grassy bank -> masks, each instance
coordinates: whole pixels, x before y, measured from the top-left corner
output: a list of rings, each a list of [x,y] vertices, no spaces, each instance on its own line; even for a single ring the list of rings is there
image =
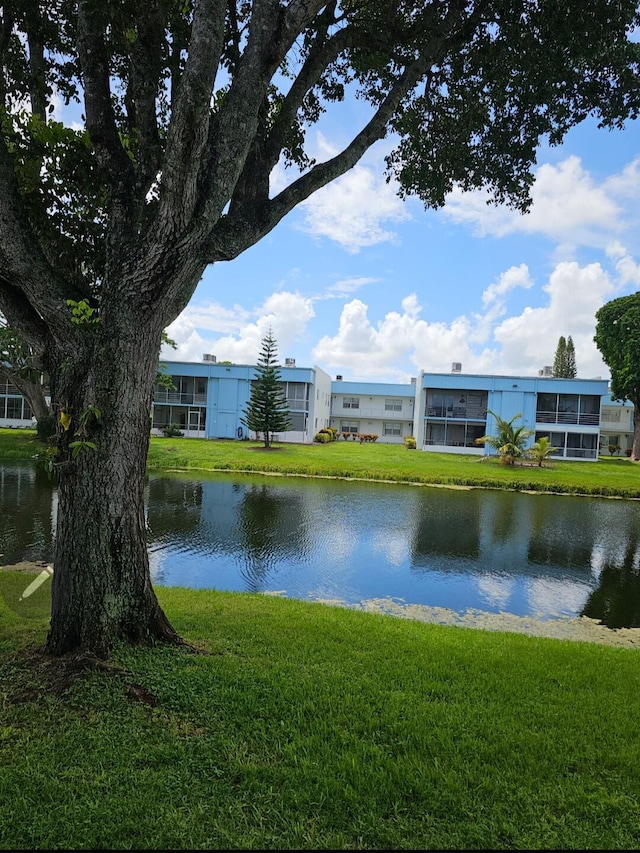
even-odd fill
[[[155,590],[172,623],[201,653],[176,648],[116,649],[112,662],[78,673],[77,661],[51,662],[37,654],[46,636],[49,603],[42,593],[27,599],[28,609],[11,608],[32,576],[0,569],[0,849],[620,849],[640,848],[640,720],[638,650],[433,624],[301,601],[249,594],[161,587]],[[401,447],[340,442],[323,446],[280,445],[269,453],[252,443],[177,439],[152,439],[149,470],[235,470],[524,488],[640,496],[637,466],[622,458],[590,464],[551,463],[543,469],[509,469],[473,458],[408,451]],[[30,460],[39,448],[32,432],[1,430],[0,460]]]
[[[147,469],[153,471],[171,470],[204,471],[227,470],[310,476],[358,478],[399,482],[452,485],[640,498],[640,466],[625,457],[601,458],[595,462],[547,462],[541,467],[500,465],[496,458],[486,459],[482,457],[406,450],[403,446],[339,440],[325,445],[278,444],[273,450],[266,451],[258,442],[178,438],[151,438]],[[0,459],[31,459],[41,448],[32,431],[0,429]]]
[[[45,639],[46,618],[19,619],[0,601],[0,849],[637,849],[640,845],[640,715],[638,651],[580,643],[432,625],[311,603],[246,594],[158,588],[160,600],[177,629],[209,654],[174,649],[116,650],[113,669],[94,670],[59,694],[60,674],[24,653]],[[24,585],[24,576],[15,580],[16,595]]]

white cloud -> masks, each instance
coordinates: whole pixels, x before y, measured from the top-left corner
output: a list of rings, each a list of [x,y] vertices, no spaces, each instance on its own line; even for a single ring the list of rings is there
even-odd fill
[[[543,164],[537,169],[531,193],[532,204],[528,213],[523,215],[504,206],[487,205],[488,193],[484,191],[464,193],[457,187],[447,199],[443,213],[458,223],[471,225],[477,235],[501,237],[511,233],[540,234],[557,243],[588,245],[601,247],[632,224],[625,215],[624,206],[625,197],[636,196],[640,183],[640,163],[635,161],[618,174],[598,185],[583,167],[579,157],[571,156],[557,165]]]
[[[368,284],[375,283],[378,279],[371,277],[360,276],[362,277],[352,277],[340,280],[329,286],[326,292],[328,297],[344,297],[355,292]]]
[[[321,365],[344,367],[346,373],[365,377],[379,375],[396,376],[400,373],[397,364],[406,358],[411,348],[411,343],[416,335],[416,327],[424,323],[419,318],[420,307],[414,293],[402,300],[402,312],[388,312],[377,328],[373,327],[368,318],[368,308],[361,300],[355,299],[345,304],[341,314],[338,331],[335,336],[324,335],[313,349],[313,358]]]
[[[542,289],[547,295],[546,303],[542,307],[532,308],[528,307],[519,315],[504,320],[494,329],[494,336],[502,351],[502,361],[508,373],[531,373],[533,369],[552,364],[559,336],[571,336],[575,345],[578,376],[585,378],[593,376],[608,377],[609,373],[593,341],[596,310],[615,295],[615,286],[607,272],[597,262],[581,267],[574,261],[557,264],[546,285]]]
[[[615,267],[622,285],[632,284],[640,288],[640,265],[629,255],[624,246],[618,242],[610,243],[606,248],[606,253],[611,259],[615,261]]]
[[[300,206],[304,219],[298,228],[315,237],[326,237],[342,246],[348,252],[354,254],[364,247],[384,242],[395,242],[397,238],[395,232],[387,227],[388,223],[400,222],[411,218],[408,208],[396,194],[393,184],[387,184],[376,169],[360,164],[356,166],[343,176],[317,192]]]
[[[178,349],[163,348],[161,355],[164,360],[200,361],[204,353],[213,353],[219,361],[229,361],[240,364],[254,364],[259,354],[263,337],[271,329],[278,346],[278,353],[281,358],[287,355],[286,350],[305,335],[308,324],[315,314],[311,300],[296,293],[279,291],[269,295],[260,306],[250,311],[237,306],[231,311],[215,304],[188,306],[182,313],[167,329],[167,334],[178,343]],[[227,332],[219,337],[203,334],[212,331]]]
[[[498,301],[502,301],[501,297],[518,287],[529,289],[533,286],[533,282],[530,277],[527,265],[523,263],[516,267],[512,267],[500,275],[497,281],[489,285],[482,294],[482,300],[484,305],[489,305]]]
[[[484,291],[485,312],[459,316],[448,322],[431,322],[421,317],[422,309],[415,294],[408,295],[401,303],[401,311],[390,311],[375,325],[369,318],[369,308],[361,299],[353,299],[343,307],[336,335],[323,335],[313,351],[315,362],[355,380],[373,378],[380,380],[406,382],[421,370],[448,373],[454,362],[462,362],[463,372],[475,374],[536,375],[539,369],[552,363],[559,336],[571,336],[575,345],[578,376],[608,378],[609,372],[593,342],[596,310],[620,292],[623,279],[614,278],[598,262],[582,266],[575,262],[558,263],[546,283],[536,288],[525,265],[509,269]],[[503,318],[507,294],[517,286],[532,290],[532,301],[543,301],[541,307],[527,307],[517,315]],[[632,258],[624,254],[627,263],[635,264]]]

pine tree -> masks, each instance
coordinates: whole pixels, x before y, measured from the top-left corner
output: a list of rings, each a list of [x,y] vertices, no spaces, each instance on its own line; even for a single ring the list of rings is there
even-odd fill
[[[574,344],[571,336],[566,337],[560,336],[556,350],[553,367],[553,376],[557,378],[575,378],[577,374],[577,370]]]
[[[265,448],[270,448],[273,434],[290,429],[291,423],[287,400],[281,382],[281,376],[277,364],[277,345],[270,328],[268,334],[262,339],[262,350],[257,362],[256,379],[252,384],[250,399],[241,421],[250,431],[262,434]]]
[[[577,374],[577,368],[574,343],[571,336],[567,337],[566,350],[566,365],[565,378],[575,378]]]
[[[561,378],[565,375],[567,342],[563,335],[559,337],[553,364],[553,376],[557,378]]]

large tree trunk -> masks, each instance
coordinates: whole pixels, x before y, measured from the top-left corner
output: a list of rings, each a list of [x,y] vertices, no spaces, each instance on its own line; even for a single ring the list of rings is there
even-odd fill
[[[640,402],[634,399],[634,431],[632,445],[631,459],[634,461],[640,461]]]
[[[59,503],[54,562],[51,623],[44,651],[58,656],[78,648],[107,658],[114,643],[120,639],[135,643],[151,643],[156,640],[180,640],[159,605],[150,578],[146,536],[144,497],[145,471],[149,439],[153,384],[156,375],[161,329],[154,329],[149,321],[145,323],[122,307],[117,319],[103,325],[111,332],[101,340],[102,328],[90,345],[89,364],[76,352],[71,366],[68,355],[55,372],[51,387],[55,390],[56,417],[72,416],[68,430],[59,425]],[[93,443],[80,448],[74,460],[72,442],[80,440]],[[92,414],[91,405],[99,410],[99,418]]]

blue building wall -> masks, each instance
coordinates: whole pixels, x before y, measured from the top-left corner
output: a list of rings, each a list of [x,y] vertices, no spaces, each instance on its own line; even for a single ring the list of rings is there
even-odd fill
[[[166,391],[156,386],[154,397],[154,425],[159,433],[162,424],[168,420],[175,421],[174,413],[178,413],[180,429],[187,435],[206,438],[241,438],[247,436],[247,429],[241,422],[250,400],[251,382],[256,379],[256,366],[220,363],[205,361],[201,362],[164,362],[164,371],[177,382],[186,378],[206,380],[206,399],[195,399],[195,394]],[[278,367],[281,382],[307,385],[307,391],[304,400],[291,406],[292,412],[297,411],[300,420],[304,414],[305,428],[309,420],[320,418],[324,427],[329,422],[329,395],[327,391],[330,381],[328,375],[318,368],[298,368],[294,366]],[[279,436],[279,440],[298,441],[310,441],[309,429],[296,429]],[[171,418],[166,417],[166,409],[171,410]]]
[[[496,415],[507,422],[519,415],[515,425],[534,430],[529,444],[546,435],[559,450],[558,455],[564,458],[597,459],[601,401],[608,391],[608,381],[599,379],[560,379],[549,377],[535,377],[421,373],[419,379],[419,398],[416,403],[416,435],[418,446],[428,450],[446,450],[450,452],[482,454],[496,452],[486,445],[477,445],[479,434],[495,434]],[[459,394],[460,413],[450,406],[452,414],[428,403],[453,398]],[[467,402],[469,395],[482,402],[482,412],[478,402],[471,416],[467,411]],[[548,399],[550,411],[541,411],[541,402]],[[568,411],[574,403],[579,411],[574,415]]]

